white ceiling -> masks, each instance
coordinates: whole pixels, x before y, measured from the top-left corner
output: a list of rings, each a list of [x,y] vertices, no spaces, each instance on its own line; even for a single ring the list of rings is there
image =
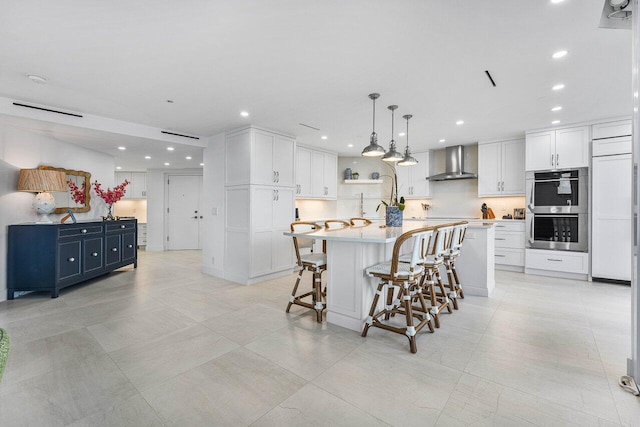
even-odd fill
[[[296,135],[300,144],[326,148],[339,154],[357,156],[368,141],[371,130],[371,92],[379,92],[376,129],[382,146],[391,138],[389,104],[397,104],[396,133],[405,129],[404,114],[412,114],[410,140],[413,151],[520,135],[527,129],[548,127],[555,118],[564,124],[631,114],[631,32],[598,28],[604,0],[569,0],[553,5],[550,0],[499,1],[495,0],[364,0],[334,1],[258,0],[188,0],[180,2],[159,2],[150,0],[94,2],[66,0],[48,1],[1,0],[0,23],[0,96],[191,134],[206,136],[249,123]],[[59,138],[118,155],[116,163],[130,162],[129,170],[145,165],[143,157],[150,149],[155,160],[167,147],[144,139],[124,141],[120,137],[86,132],[86,139],[62,134]],[[47,77],[47,85],[35,84],[25,77],[30,73]],[[550,55],[561,48],[570,51],[564,59],[554,60]],[[489,70],[498,86],[493,88],[483,71]],[[554,93],[550,86],[562,82],[567,88]],[[126,157],[113,148],[118,145],[127,145]],[[250,118],[239,117],[241,109],[250,112]],[[558,113],[549,110],[558,104],[564,108]],[[459,118],[466,122],[461,127],[454,124]],[[320,131],[304,127],[300,123],[318,127]],[[403,146],[405,138],[395,138]]]

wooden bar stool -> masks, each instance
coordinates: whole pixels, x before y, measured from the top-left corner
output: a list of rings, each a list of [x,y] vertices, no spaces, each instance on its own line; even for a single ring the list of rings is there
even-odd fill
[[[359,217],[353,217],[355,218],[350,218],[350,222],[351,226],[365,226],[369,225],[373,222],[372,221],[368,219]]]
[[[424,269],[419,263],[421,258],[421,251],[425,243],[433,234],[433,228],[429,227],[410,231],[401,235],[395,242],[391,261],[380,263],[366,269],[366,275],[380,279],[362,334],[365,338],[370,327],[376,327],[403,335],[409,339],[411,352],[415,353],[417,349],[415,335],[426,325],[432,333],[434,329],[431,316],[420,290],[420,284]],[[401,246],[412,238],[411,260],[406,264],[399,261]],[[397,314],[403,314],[405,319],[405,326],[396,326],[385,322]],[[383,309],[378,309],[378,303],[381,297],[387,297],[387,303]],[[419,303],[419,307],[412,306],[414,298]],[[414,317],[418,319],[418,324],[414,326]],[[397,290],[397,298],[393,298],[395,290]]]
[[[325,295],[322,290],[322,280],[321,276],[327,267],[326,253],[321,253],[301,254],[298,238],[293,237],[294,247],[297,259],[297,265],[300,270],[293,289],[286,311],[288,313],[293,304],[299,305],[316,311],[317,322],[322,322],[323,311],[326,309],[326,304],[323,300]],[[311,232],[322,228],[318,225],[310,222],[295,222],[290,225],[291,232]],[[312,271],[312,290],[299,295],[296,295],[304,271]],[[307,297],[311,297],[311,302],[302,300]]]
[[[337,229],[349,227],[351,224],[348,222],[343,220],[337,219],[328,219],[330,220],[325,220],[324,224],[326,229]]]
[[[455,261],[460,255],[462,245],[466,232],[468,224],[467,222],[461,222],[455,223],[449,252],[444,255],[444,265],[446,270],[449,290],[450,290],[449,297],[453,302],[454,309],[458,309],[458,298],[464,299],[464,293],[457,273],[455,267]]]

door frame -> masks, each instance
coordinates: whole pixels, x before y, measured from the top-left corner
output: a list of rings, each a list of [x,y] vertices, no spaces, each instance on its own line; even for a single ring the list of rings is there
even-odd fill
[[[198,176],[203,177],[203,170],[189,170],[183,171],[177,170],[175,171],[167,171],[163,173],[163,187],[164,191],[163,214],[163,251],[168,251],[168,242],[169,228],[167,210],[169,207],[169,181],[171,176]]]

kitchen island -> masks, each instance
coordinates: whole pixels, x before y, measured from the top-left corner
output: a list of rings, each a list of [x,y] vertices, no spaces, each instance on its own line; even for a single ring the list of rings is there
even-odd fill
[[[421,227],[442,225],[450,222],[430,220],[426,221],[404,221],[403,227],[384,227],[377,223],[361,227],[349,227],[341,229],[324,229],[313,232],[301,233],[285,233],[285,235],[327,241],[327,322],[357,331],[361,331],[373,298],[376,281],[365,275],[364,269],[379,262],[391,259],[394,244],[397,238],[404,233]],[[465,295],[489,296],[495,286],[494,263],[494,243],[495,229],[492,223],[469,223],[460,258],[455,263]]]

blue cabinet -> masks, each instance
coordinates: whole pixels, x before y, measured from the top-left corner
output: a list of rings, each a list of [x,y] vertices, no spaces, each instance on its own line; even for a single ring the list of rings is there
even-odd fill
[[[8,230],[7,282],[7,299],[14,299],[14,291],[50,291],[53,298],[57,297],[60,289],[110,272],[118,268],[132,264],[137,268],[137,221],[133,219],[104,222],[100,221],[71,224],[29,224],[9,225]]]

